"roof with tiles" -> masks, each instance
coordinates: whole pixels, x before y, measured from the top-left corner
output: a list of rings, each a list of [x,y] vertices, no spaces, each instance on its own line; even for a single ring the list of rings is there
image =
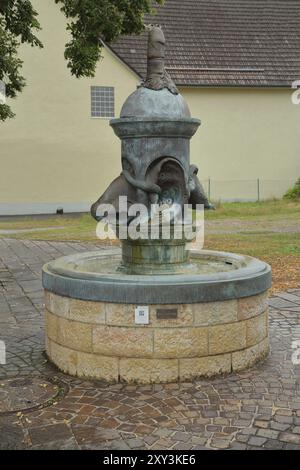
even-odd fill
[[[167,40],[166,68],[178,86],[231,86],[290,87],[293,81],[300,80],[300,0],[166,0],[164,5],[157,8],[157,13],[154,17],[146,16],[145,23],[158,23],[162,25]],[[147,33],[137,36],[125,36],[109,46],[115,54],[143,79],[146,73]]]

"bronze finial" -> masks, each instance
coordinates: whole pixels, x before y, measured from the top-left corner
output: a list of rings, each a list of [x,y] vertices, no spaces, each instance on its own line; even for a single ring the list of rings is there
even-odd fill
[[[151,25],[145,25],[149,32],[148,37],[147,71],[147,75],[146,79],[141,86],[154,90],[160,90],[166,88],[173,94],[177,94],[179,93],[174,82],[166,71],[164,63],[165,55],[165,37],[161,26],[149,24]]]

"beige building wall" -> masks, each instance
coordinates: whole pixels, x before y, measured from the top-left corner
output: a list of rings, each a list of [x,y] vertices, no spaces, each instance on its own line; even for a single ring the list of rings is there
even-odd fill
[[[17,99],[10,102],[17,117],[0,125],[0,157],[1,161],[0,180],[0,214],[9,213],[48,212],[62,206],[67,210],[86,210],[111,180],[120,173],[120,142],[109,125],[109,119],[91,118],[90,87],[94,85],[115,87],[116,114],[118,114],[125,99],[136,87],[138,80],[135,74],[109,52],[104,50],[104,57],[98,67],[95,79],[77,79],[71,76],[64,58],[64,46],[68,39],[65,28],[65,18],[53,0],[34,0],[43,30],[38,34],[44,45],[44,50],[24,46],[21,53],[24,64],[23,74],[27,79],[27,86]]]
[[[57,207],[63,207],[67,211],[87,210],[91,204],[120,172],[120,143],[110,127],[108,119],[90,118],[90,85],[115,86],[116,116],[120,111],[121,105],[139,82],[138,77],[108,50],[104,50],[104,56],[93,79],[77,79],[71,76],[63,56],[64,45],[67,41],[64,17],[52,0],[34,1],[43,29],[39,35],[45,46],[43,50],[23,46],[24,74],[27,78],[27,86],[21,95],[10,103],[18,117],[0,125],[0,214],[35,213],[55,212]],[[188,102],[193,116],[202,119],[202,125],[191,144],[191,160],[200,166],[200,176],[206,182],[211,177],[211,194],[214,199],[255,199],[257,190],[256,179],[261,178],[261,197],[280,196],[295,179],[300,176],[300,141],[299,137],[300,107],[291,103],[291,90],[274,89],[208,88],[186,88],[181,90]]]
[[[188,102],[193,116],[198,117],[202,120],[202,125],[192,141],[191,148],[191,159],[199,165],[201,176],[205,181],[211,176],[211,196],[215,199],[255,199],[257,194],[257,178],[260,178],[260,194],[261,198],[281,197],[286,190],[300,175],[300,106],[292,103],[292,90],[279,88],[195,88],[182,90]]]

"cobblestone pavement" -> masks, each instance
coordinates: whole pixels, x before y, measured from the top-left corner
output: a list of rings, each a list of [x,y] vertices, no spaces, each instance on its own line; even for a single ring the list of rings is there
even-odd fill
[[[7,364],[0,366],[0,389],[3,393],[11,383],[18,384],[17,378],[27,377],[35,381],[31,387],[53,387],[59,389],[54,398],[47,401],[51,393],[44,393],[47,400],[43,404],[38,396],[32,406],[23,411],[9,412],[0,412],[0,449],[171,449],[300,449],[300,365],[294,364],[300,360],[300,324],[300,287],[270,298],[270,325],[271,353],[265,361],[250,370],[212,380],[201,380],[191,383],[142,386],[119,384],[112,385],[75,379],[60,373],[46,361],[44,354],[43,323],[43,296],[41,282],[41,267],[47,261],[70,253],[96,249],[96,245],[86,245],[75,243],[28,241],[0,239],[0,340],[5,341],[7,349]]]

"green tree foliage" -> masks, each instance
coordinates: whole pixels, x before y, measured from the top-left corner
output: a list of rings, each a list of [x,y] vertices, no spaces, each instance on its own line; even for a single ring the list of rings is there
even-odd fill
[[[294,186],[287,191],[284,196],[285,199],[294,200],[300,200],[300,177],[299,177]]]
[[[37,13],[33,8],[30,0],[0,0],[0,81],[5,85],[7,97],[12,98],[16,97],[17,93],[21,92],[25,85],[25,80],[21,73],[22,65],[22,61],[19,57],[19,48],[22,43],[27,43],[33,46],[43,47],[41,41],[35,36],[35,32],[41,28],[37,19]],[[0,121],[3,121],[14,116],[14,114],[9,106],[5,103],[0,104]]]
[[[66,45],[65,54],[71,73],[77,77],[93,77],[95,73],[97,63],[101,57],[101,52],[102,46],[100,38],[106,42],[111,42],[117,39],[120,35],[129,34],[138,34],[142,32],[144,28],[143,19],[145,13],[153,13],[152,7],[153,3],[162,4],[163,0],[117,0],[55,0],[55,2],[61,4],[61,10],[69,21],[67,27],[71,35],[71,40]]]

